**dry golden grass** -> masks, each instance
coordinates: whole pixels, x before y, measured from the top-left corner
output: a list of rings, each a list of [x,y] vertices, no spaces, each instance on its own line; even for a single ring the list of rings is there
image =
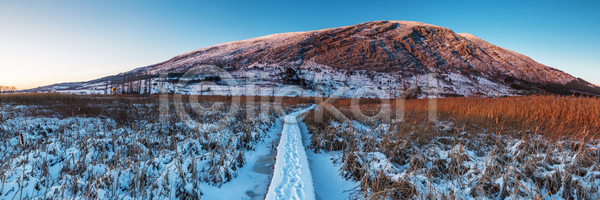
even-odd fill
[[[503,128],[505,130],[535,131],[539,134],[558,139],[564,137],[589,139],[600,134],[600,98],[595,97],[553,96],[525,96],[523,97],[497,98],[444,98],[438,100],[438,114],[442,120],[454,119],[491,127]],[[83,115],[89,116],[108,115],[99,107],[113,105],[116,100],[122,104],[141,103],[157,103],[159,96],[155,95],[144,98],[133,95],[108,96],[104,95],[73,95],[54,93],[21,93],[17,94],[0,94],[0,103],[15,103],[21,105],[34,105],[48,107],[64,116],[74,116]],[[360,99],[360,105],[361,111],[368,116],[372,116],[378,113],[382,102],[378,99]],[[405,101],[405,112],[427,112],[427,99],[411,99]],[[284,97],[281,104],[287,108],[306,105],[311,103],[315,103],[314,99],[298,97]],[[206,95],[197,97],[198,101],[208,103],[221,102],[230,103],[234,97],[230,96]],[[352,114],[350,109],[351,99],[338,99],[333,105],[348,118],[352,119]],[[276,101],[276,97],[241,96],[239,101],[244,102],[251,99],[255,102],[265,101],[272,102]],[[396,102],[393,98],[390,102],[392,110],[394,110]],[[190,96],[183,96],[183,101],[187,102]],[[169,99],[173,101],[173,96],[169,94]],[[395,116],[392,111],[392,118]]]
[[[462,97],[438,99],[437,106],[438,114],[441,120],[454,120],[467,122],[492,128],[502,128],[506,130],[528,131],[556,139],[566,137],[570,138],[585,139],[600,135],[600,98],[594,97],[552,96],[525,96],[521,97],[499,98],[474,98]],[[424,114],[427,110],[427,99],[411,99],[405,101],[405,110],[407,114],[413,112]],[[381,106],[380,99],[361,99],[360,104],[361,111],[366,115],[372,116],[378,113]],[[350,111],[351,99],[339,99],[333,105],[348,118],[353,118]],[[396,102],[393,98],[390,102],[392,110],[393,119]],[[324,119],[334,119],[330,116],[325,115]]]
[[[15,103],[25,105],[41,103],[54,102],[71,102],[79,100],[82,96],[54,93],[11,93],[9,94],[0,94],[0,103]]]
[[[552,138],[571,137],[579,138],[586,137],[591,137],[600,133],[600,99],[595,97],[578,97],[568,96],[564,97],[546,96],[528,96],[524,97],[500,98],[447,98],[439,100],[438,109],[441,114],[447,114],[457,118],[478,120],[481,122],[491,122],[519,129],[538,129],[538,133]]]
[[[139,95],[79,95],[56,93],[12,93],[10,94],[0,94],[0,104],[36,106],[37,109],[28,109],[24,115],[33,116],[58,117],[62,118],[66,117],[79,116],[93,117],[104,116],[112,118],[119,122],[120,121],[139,118],[141,114],[136,109],[132,104],[140,104],[147,105],[150,110],[144,114],[158,115],[159,95],[151,95],[147,97],[143,97]],[[278,100],[274,97],[246,96],[235,97],[229,96],[209,95],[199,96],[194,96],[197,101],[205,106],[209,106],[216,102],[224,103],[225,107],[230,106],[233,99],[238,98],[243,103],[249,101],[259,102],[263,101],[270,102],[274,102]],[[312,99],[299,97],[285,97],[281,99],[282,108],[291,109],[304,106],[314,102]],[[182,95],[182,102],[188,102],[191,96],[187,95]],[[174,100],[174,95],[168,95],[169,103]]]

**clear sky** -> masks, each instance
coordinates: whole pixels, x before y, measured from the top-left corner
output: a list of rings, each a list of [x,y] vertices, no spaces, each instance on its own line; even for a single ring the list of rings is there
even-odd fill
[[[541,63],[567,72],[600,85],[600,1],[391,1],[245,1],[129,1],[113,0],[91,1],[31,1],[27,0],[17,1],[0,0],[0,85],[12,85],[24,89],[61,82],[85,81],[164,61],[180,54],[211,45],[283,32],[308,31],[356,24],[368,21],[385,20],[417,21],[449,28],[459,33],[470,33],[491,43],[526,55]]]

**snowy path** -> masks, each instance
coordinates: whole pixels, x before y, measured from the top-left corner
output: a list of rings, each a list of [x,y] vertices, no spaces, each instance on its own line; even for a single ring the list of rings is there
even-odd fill
[[[314,105],[310,107],[287,115],[284,119],[284,125],[279,144],[277,154],[273,178],[266,197],[267,200],[288,199],[305,199],[310,200],[315,199],[313,181],[308,161],[306,152],[302,143],[302,137],[297,118],[314,107]]]

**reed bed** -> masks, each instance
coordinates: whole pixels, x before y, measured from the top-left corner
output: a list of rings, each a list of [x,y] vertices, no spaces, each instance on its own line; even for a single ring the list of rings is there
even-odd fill
[[[599,199],[600,195],[597,191],[600,186],[600,140],[597,140],[600,99],[589,97],[557,96],[526,96],[518,97],[488,99],[476,98],[450,98],[438,99],[438,122],[428,122],[427,99],[415,99],[405,100],[405,121],[388,124],[383,123],[365,124],[353,120],[349,123],[337,122],[335,116],[325,111],[321,121],[316,119],[314,112],[308,114],[305,121],[311,136],[310,148],[316,152],[329,152],[342,162],[340,172],[342,176],[360,183],[359,191],[351,194],[350,199],[583,199]],[[361,111],[366,115],[374,116],[382,106],[379,99],[361,101]],[[341,99],[333,104],[342,114],[351,119],[350,99]],[[391,99],[392,111],[396,102]]]
[[[455,119],[495,128],[503,128],[507,130],[529,130],[552,139],[569,138],[579,139],[583,138],[588,140],[600,134],[600,98],[596,97],[558,96],[541,95],[539,96],[531,96],[496,98],[483,98],[453,97],[437,99],[437,109],[439,117],[443,120]],[[375,99],[360,99],[360,108],[363,113],[368,116],[376,115],[382,107],[381,100]],[[428,99],[409,99],[404,101],[405,112],[426,112],[428,108]],[[333,105],[348,118],[352,118],[351,108],[351,99],[339,99]],[[392,112],[391,118],[395,118],[396,99],[390,99]]]
[[[456,118],[478,120],[484,122],[491,122],[520,129],[538,129],[538,133],[553,138],[571,137],[580,138],[589,138],[600,134],[600,98],[594,97],[554,96],[528,96],[524,97],[498,98],[450,98],[440,99],[438,109],[440,113],[449,115]]]

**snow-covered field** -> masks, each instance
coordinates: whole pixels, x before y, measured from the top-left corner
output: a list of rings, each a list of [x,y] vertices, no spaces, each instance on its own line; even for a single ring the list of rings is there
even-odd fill
[[[288,105],[267,102],[244,104],[222,124],[211,126],[191,126],[178,118],[177,109],[170,109],[166,119],[160,116],[161,109],[156,100],[143,101],[133,98],[116,99],[95,97],[79,103],[64,104],[72,100],[60,99],[45,103],[0,103],[0,199],[318,199],[586,199],[599,199],[600,175],[600,140],[553,140],[537,135],[537,130],[512,130],[478,124],[445,117],[434,123],[429,123],[425,117],[408,112],[405,122],[363,124],[354,120],[342,123],[324,114],[324,121],[316,121],[314,110],[318,106],[306,104]],[[225,102],[209,112],[192,114],[189,118],[206,124],[219,121],[233,105]],[[284,106],[283,115],[269,108]],[[203,106],[220,105],[214,102],[200,102]],[[183,108],[188,111],[194,106],[185,104]]]
[[[534,135],[534,130],[515,132],[505,130],[495,131],[486,127],[479,127],[475,124],[461,124],[457,121],[440,121],[432,125],[425,120],[414,120],[406,123],[366,125],[356,121],[349,123],[339,123],[335,121],[327,121],[323,124],[319,123],[308,123],[312,150],[318,154],[330,154],[334,162],[341,163],[337,168],[345,178],[360,182],[360,187],[348,196],[360,199],[553,199],[600,199],[600,163],[599,158],[600,140],[583,141],[561,140],[557,141]]]
[[[147,120],[135,120],[131,126],[123,126],[108,116],[96,117],[75,116],[65,117],[26,116],[27,110],[44,109],[36,106],[17,106],[4,104],[0,124],[1,139],[0,150],[0,199],[115,199],[187,199],[207,198],[212,199],[262,199],[271,178],[271,173],[260,168],[262,157],[270,155],[281,129],[280,121],[271,112],[246,120],[244,110],[233,116],[234,123],[222,129],[198,131],[172,119],[166,125],[158,120],[158,116],[149,116]],[[142,107],[142,105],[131,104],[135,107]]]

